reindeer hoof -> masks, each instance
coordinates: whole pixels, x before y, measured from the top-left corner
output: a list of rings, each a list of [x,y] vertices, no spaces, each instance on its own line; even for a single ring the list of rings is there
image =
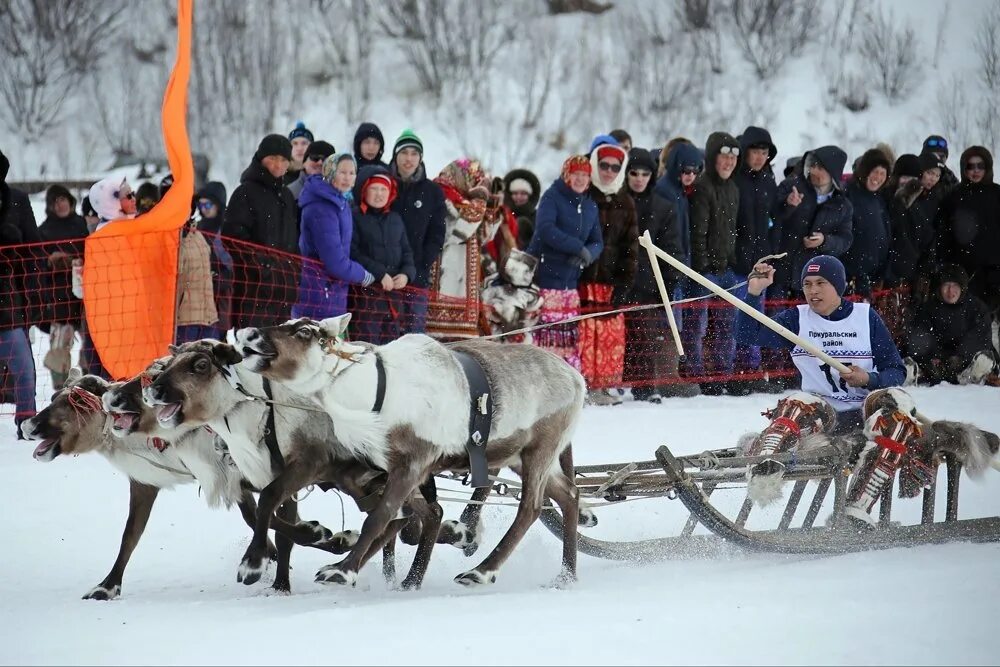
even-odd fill
[[[562,590],[570,587],[578,581],[577,576],[575,571],[571,571],[564,568],[551,584],[553,588]]]
[[[324,542],[331,547],[333,553],[341,554],[350,551],[357,542],[360,536],[359,531],[347,530],[330,535]]]
[[[265,589],[262,593],[262,595],[270,597],[271,596],[288,596],[291,594],[290,583],[286,581],[282,582],[275,581],[273,585]]]
[[[414,579],[407,577],[400,583],[399,588],[400,590],[405,591],[417,590],[421,587],[421,582]]]
[[[318,571],[316,575],[315,581],[319,583],[344,585],[345,586],[355,587],[357,582],[357,572],[341,570],[337,565],[327,566]]]
[[[246,555],[240,565],[238,572],[237,581],[248,585],[252,585],[260,581],[264,570],[261,559]]]
[[[477,570],[470,570],[455,577],[454,580],[457,583],[467,587],[471,587],[481,585],[496,583],[496,572],[491,572],[483,573]]]
[[[471,530],[461,521],[447,520],[442,522],[441,526],[439,530],[437,542],[441,544],[447,544],[463,550],[466,556],[470,556],[478,549],[478,545],[475,533]]]
[[[580,509],[578,513],[578,527],[591,528],[598,525],[598,518],[595,512],[589,509]]]
[[[313,533],[313,544],[317,545],[325,543],[331,540],[334,536],[332,531],[316,521],[306,521],[301,523]]]
[[[121,590],[120,585],[116,585],[108,587],[104,585],[97,585],[81,598],[87,600],[109,601],[119,597]]]

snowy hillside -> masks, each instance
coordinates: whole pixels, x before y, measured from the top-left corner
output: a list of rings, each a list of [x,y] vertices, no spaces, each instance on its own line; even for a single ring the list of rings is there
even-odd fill
[[[5,538],[5,575],[0,582],[0,664],[545,664],[907,664],[992,664],[998,655],[991,639],[1000,609],[1000,579],[996,577],[1000,545],[957,543],[833,557],[750,556],[628,564],[581,557],[579,583],[565,591],[548,587],[559,566],[560,545],[542,526],[534,526],[492,587],[466,591],[450,580],[469,564],[455,549],[438,547],[423,590],[406,593],[386,589],[377,559],[362,571],[358,589],[326,588],[313,582],[313,573],[331,557],[305,548],[294,552],[291,597],[265,597],[263,583],[250,588],[236,582],[236,569],[250,536],[235,511],[209,511],[193,486],[163,494],[125,576],[122,599],[109,603],[79,600],[112,565],[127,507],[127,482],[96,455],[38,463],[31,458],[32,444],[14,441],[9,421],[0,425],[0,532]],[[764,426],[759,414],[775,397],[673,399],[661,406],[627,404],[617,408],[586,408],[576,443],[578,464],[649,459],[658,444],[668,443],[679,455],[730,444],[743,432]],[[607,539],[631,540],[677,534],[687,516],[679,502],[656,498],[598,510],[601,523],[591,534]],[[981,427],[1000,432],[996,388],[946,386],[912,391],[927,416],[971,421]],[[962,481],[961,518],[1000,514],[1000,473],[991,472],[984,482]],[[341,507],[335,495],[316,492],[303,502],[302,514],[339,530]],[[491,547],[514,515],[511,508],[488,508],[484,547]],[[919,518],[920,501],[895,501],[895,517],[911,523]],[[734,507],[743,499],[738,491],[717,492],[720,505]],[[345,525],[358,527],[358,514],[348,506]],[[778,509],[753,520],[776,522]],[[457,517],[459,506],[448,505],[445,515]],[[938,494],[938,517],[943,516],[944,494]],[[413,552],[403,548],[399,563]]]
[[[476,154],[497,174],[521,165],[535,169],[545,182],[554,176],[567,153],[584,150],[594,134],[622,126],[632,132],[638,146],[654,147],[679,134],[702,143],[710,130],[723,129],[737,135],[750,122],[769,128],[779,149],[778,162],[818,145],[838,142],[853,158],[878,141],[887,141],[899,152],[917,152],[926,135],[940,132],[952,142],[951,167],[964,146],[978,142],[993,148],[1000,131],[990,112],[1000,79],[985,83],[983,60],[975,44],[982,29],[1000,40],[994,1],[986,0],[846,0],[834,3],[799,0],[781,1],[781,13],[811,19],[801,39],[761,80],[737,36],[753,34],[751,9],[767,3],[739,2],[745,14],[738,17],[730,0],[616,0],[606,13],[549,15],[542,0],[478,0],[475,12],[462,11],[458,0],[428,0],[414,19],[370,0],[296,0],[278,5],[258,1],[197,3],[195,53],[189,120],[193,149],[212,159],[212,176],[233,187],[261,136],[270,131],[287,132],[298,118],[339,148],[348,148],[359,121],[373,120],[383,128],[389,147],[402,129],[412,127],[423,139],[431,173],[461,154]],[[105,56],[73,79],[72,93],[57,121],[43,132],[27,131],[9,117],[0,131],[0,149],[12,157],[11,179],[88,177],[110,167],[113,147],[146,154],[159,152],[158,107],[174,47],[169,0],[124,4]],[[904,41],[909,28],[913,38],[904,50],[899,93],[890,98],[872,63],[882,57],[891,60],[896,38]],[[747,41],[749,52],[766,61],[768,49],[783,44],[792,28],[779,27]],[[708,7],[704,18],[685,16],[683,7]]]

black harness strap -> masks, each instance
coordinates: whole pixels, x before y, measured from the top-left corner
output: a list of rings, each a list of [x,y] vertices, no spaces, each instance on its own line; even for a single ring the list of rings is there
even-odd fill
[[[384,364],[380,355],[376,353],[375,357],[376,361],[377,381],[376,396],[372,411],[377,413],[381,411],[384,401],[386,390],[386,373]]]
[[[490,487],[486,449],[491,430],[493,410],[493,403],[489,381],[480,363],[469,354],[452,349],[452,352],[458,360],[468,381],[470,393],[469,438],[465,446],[469,457],[471,485],[474,488]]]
[[[276,434],[275,425],[274,410],[272,405],[268,403],[266,415],[266,421],[264,435],[265,443],[268,449],[270,455],[272,466],[277,473],[284,469],[284,460],[278,442]],[[270,382],[265,376],[262,381],[264,392],[269,402],[273,399]]]

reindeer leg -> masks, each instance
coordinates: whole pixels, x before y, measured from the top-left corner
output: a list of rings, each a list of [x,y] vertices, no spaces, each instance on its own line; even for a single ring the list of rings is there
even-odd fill
[[[118,556],[110,572],[103,581],[88,592],[82,599],[111,600],[120,595],[124,571],[136,546],[143,533],[160,489],[134,480],[130,479],[129,512],[123,532]]]
[[[529,528],[537,519],[541,513],[542,493],[544,489],[543,479],[547,474],[552,461],[553,451],[543,443],[534,443],[521,451],[521,462],[523,486],[521,498],[514,521],[495,549],[475,568],[454,577],[457,583],[468,586],[496,582],[496,573],[512,552]]]
[[[357,573],[373,552],[371,548],[383,539],[387,539],[387,529],[393,518],[407,518],[397,516],[403,504],[416,489],[418,484],[426,478],[426,465],[419,465],[420,462],[410,460],[391,467],[381,498],[376,506],[368,515],[363,524],[360,537],[346,558],[339,563],[324,567],[317,573],[316,580],[322,583],[335,583],[355,586],[357,579]],[[390,535],[395,536],[395,530]]]
[[[277,569],[272,588],[275,592],[290,594],[290,557],[293,547],[293,541],[283,534],[276,532],[277,560]],[[298,520],[297,503],[291,499],[280,505],[277,511],[277,518],[294,524]]]
[[[309,471],[296,466],[288,467],[260,492],[256,519],[253,536],[239,567],[237,581],[250,586],[259,581],[263,572],[263,562],[266,556],[266,547],[272,516],[278,507],[294,493],[306,485]]]
[[[244,488],[241,494],[241,498],[237,505],[244,521],[252,530],[255,528],[257,507],[252,491],[248,488]],[[277,561],[277,550],[273,542],[268,537],[267,548],[267,555],[269,561]]]
[[[568,446],[560,455],[560,463],[562,472],[555,473],[550,475],[546,485],[546,494],[558,504],[563,516],[563,547],[562,570],[556,585],[563,585],[576,581],[578,524],[569,518],[582,515],[579,506],[579,492],[575,484],[574,477],[566,475],[566,469],[573,470],[572,447]]]
[[[410,503],[416,513],[421,515],[422,530],[414,559],[407,575],[401,583],[402,590],[411,590],[419,588],[426,574],[430,559],[435,543],[440,539],[439,532],[443,511],[438,502],[429,503],[423,498],[415,499]]]

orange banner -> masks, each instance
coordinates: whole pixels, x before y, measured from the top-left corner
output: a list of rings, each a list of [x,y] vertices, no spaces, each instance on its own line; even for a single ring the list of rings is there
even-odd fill
[[[133,377],[154,359],[165,354],[174,337],[179,237],[179,230],[189,218],[194,188],[194,171],[186,125],[187,93],[191,64],[192,0],[178,0],[178,35],[176,59],[165,91],[162,108],[162,125],[166,155],[174,180],[172,187],[152,210],[136,219],[111,222],[86,240],[83,274],[85,312],[91,337],[105,367],[114,378]]]

